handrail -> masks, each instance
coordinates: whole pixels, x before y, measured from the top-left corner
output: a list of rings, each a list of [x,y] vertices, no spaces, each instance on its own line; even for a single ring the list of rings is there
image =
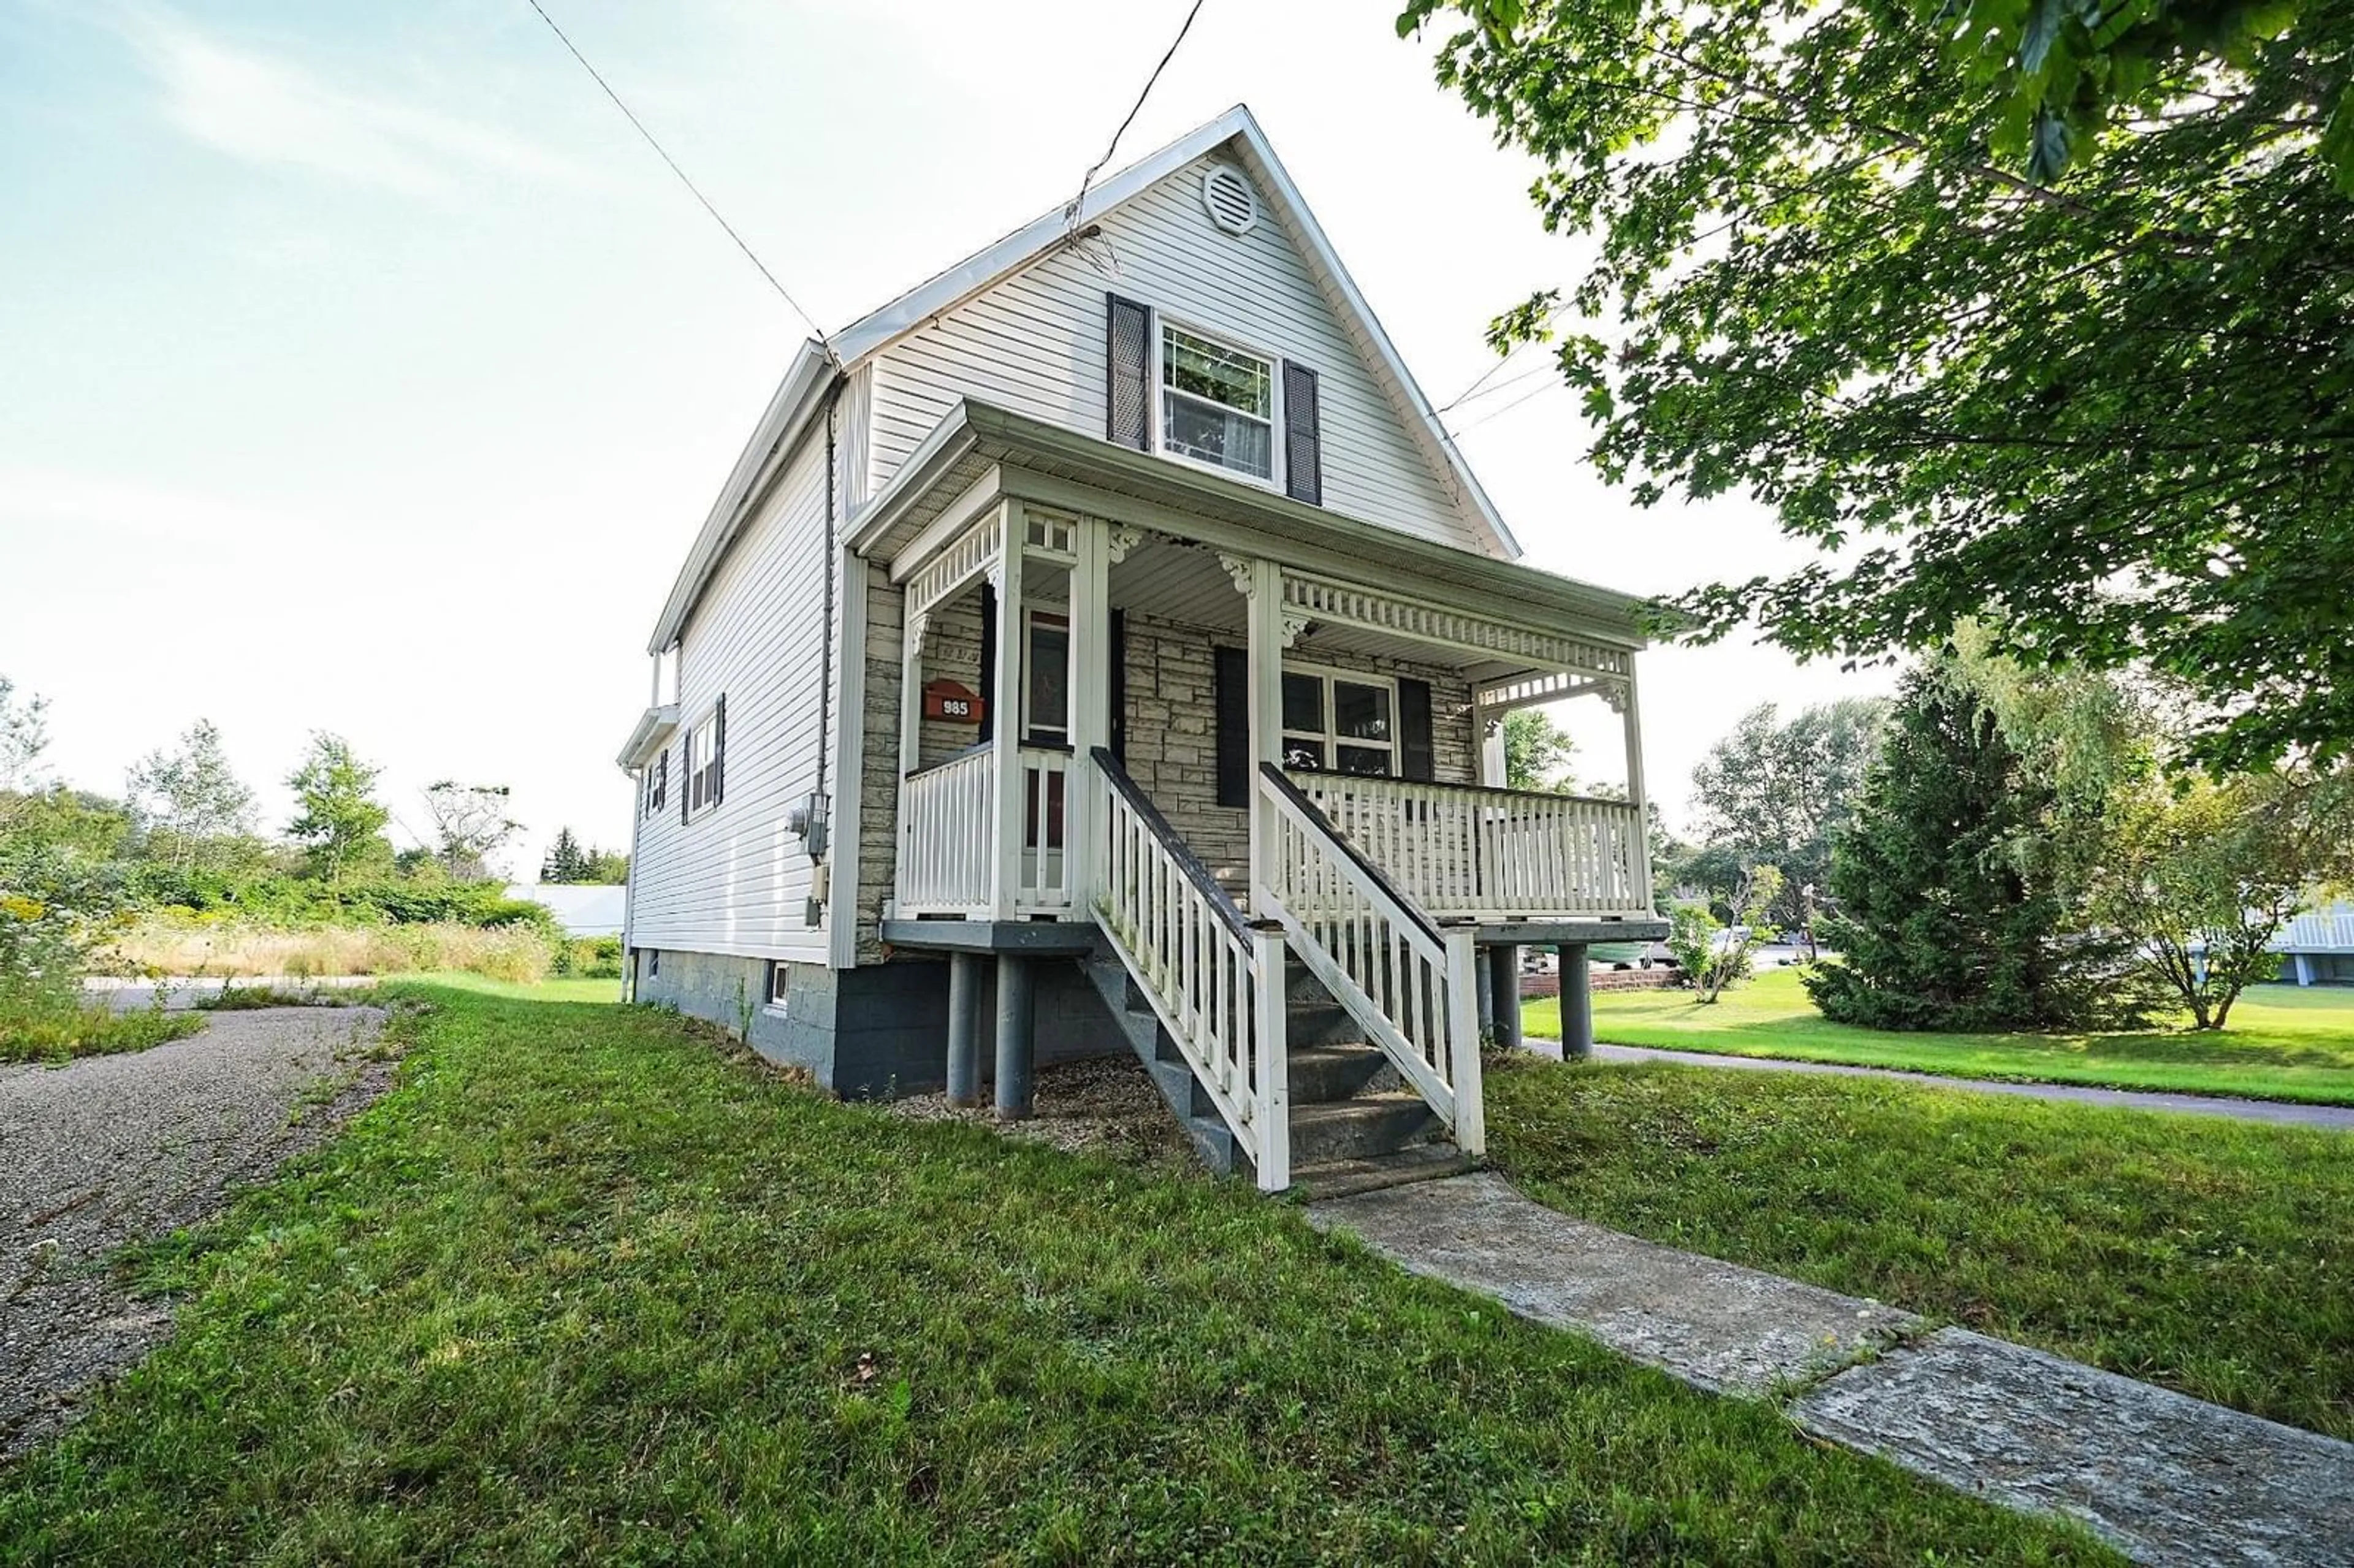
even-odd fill
[[[981,742],[963,748],[938,760],[902,773],[902,782],[910,781],[970,760],[976,757],[992,755],[994,748],[993,742]]]
[[[1394,907],[1394,916],[1411,924],[1436,947],[1444,941],[1437,925],[1407,895],[1382,868],[1367,857],[1334,826],[1326,814],[1271,762],[1261,762],[1261,770],[1283,797],[1292,804],[1320,832],[1331,849],[1348,859],[1375,885]]]
[[[1239,908],[1151,800],[1139,787],[1119,761],[1107,748],[1094,747],[1089,755],[1109,786],[1147,822],[1165,852],[1191,884],[1210,901],[1211,907],[1236,938],[1248,939],[1248,924]]]
[[[1533,790],[1475,784],[1407,779],[1394,775],[1354,774],[1326,769],[1302,769],[1319,781],[1331,780],[1341,784],[1361,783],[1377,786],[1397,784],[1426,784],[1450,792],[1548,802],[1558,801],[1634,810],[1634,803],[1622,797],[1606,797],[1546,790]]]

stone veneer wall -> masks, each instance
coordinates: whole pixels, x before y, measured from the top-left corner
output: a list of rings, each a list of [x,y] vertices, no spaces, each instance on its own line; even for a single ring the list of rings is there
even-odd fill
[[[1214,647],[1240,645],[1240,634],[1183,624],[1130,609],[1126,615],[1127,768],[1194,851],[1229,889],[1240,894],[1247,878],[1248,828],[1246,811],[1216,804]],[[857,910],[860,962],[875,963],[885,956],[875,933],[896,867],[899,697],[903,593],[877,571],[869,580],[866,722]],[[1469,679],[1442,666],[1317,649],[1312,631],[1293,653],[1302,662],[1426,681],[1432,687],[1434,770],[1442,782],[1478,783],[1478,753]],[[951,676],[985,694],[981,673],[978,600],[969,596],[934,613],[927,637],[924,677]],[[978,733],[970,727],[928,723],[923,727],[923,760],[934,763],[972,743]]]
[[[1247,883],[1248,832],[1246,810],[1216,804],[1214,648],[1239,645],[1238,634],[1186,625],[1131,610],[1127,616],[1126,655],[1129,715],[1125,761],[1128,770],[1223,885],[1239,894]],[[1434,770],[1441,782],[1478,783],[1478,748],[1473,732],[1471,684],[1464,675],[1445,667],[1315,649],[1312,633],[1292,653],[1301,663],[1423,680],[1432,686]]]

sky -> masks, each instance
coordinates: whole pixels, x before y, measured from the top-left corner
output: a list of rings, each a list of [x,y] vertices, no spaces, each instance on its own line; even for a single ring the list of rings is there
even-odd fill
[[[524,0],[210,5],[0,0],[0,674],[50,699],[51,770],[75,785],[115,794],[134,760],[209,717],[274,831],[292,814],[284,782],[314,730],[337,732],[378,763],[400,842],[424,826],[419,790],[437,779],[509,785],[526,832],[506,858],[526,874],[560,824],[599,844],[626,844],[631,790],[611,760],[646,698],[646,639],[680,561],[806,328],[662,165]],[[702,0],[661,5],[541,1],[823,329],[834,330],[1075,193],[1191,2]],[[1490,368],[1486,322],[1537,289],[1571,284],[1592,252],[1580,238],[1546,235],[1526,196],[1533,172],[1431,79],[1432,42],[1398,40],[1390,5],[1347,0],[1211,0],[1121,143],[1116,167],[1246,101],[1427,396],[1445,405]],[[1589,439],[1571,397],[1526,356],[1446,418],[1533,564],[1636,593],[1790,567],[1805,556],[1740,499],[1637,510],[1579,461]],[[1746,708],[1888,689],[1892,678],[1730,645],[1651,651],[1640,660],[1647,776],[1672,826],[1685,825],[1691,768]],[[1602,778],[1617,777],[1617,721],[1591,701],[1564,710]]]

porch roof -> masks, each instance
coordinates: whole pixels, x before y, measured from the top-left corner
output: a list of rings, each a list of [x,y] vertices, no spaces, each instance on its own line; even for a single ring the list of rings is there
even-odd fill
[[[1479,604],[1482,613],[1632,652],[1647,642],[1637,618],[1643,599],[1522,564],[1480,556],[973,399],[957,402],[853,521],[847,542],[862,557],[891,559],[946,516],[973,516],[1000,498],[1021,499],[1277,561],[1296,569],[1351,581],[1408,581]]]

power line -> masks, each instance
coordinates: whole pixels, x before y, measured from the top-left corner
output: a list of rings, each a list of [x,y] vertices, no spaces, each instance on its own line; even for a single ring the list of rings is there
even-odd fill
[[[1476,386],[1434,413],[1441,415],[1470,402],[1495,396],[1537,377],[1557,374],[1556,366],[1547,363],[1482,389]]]
[[[581,53],[537,0],[526,2],[653,151],[759,272],[788,306],[801,319],[838,369],[842,365],[825,334],[812,316],[801,305],[737,230],[705,195],[590,62]]]
[[[1203,7],[1204,0],[1194,0],[1174,37],[1148,79],[1130,109],[1114,133],[1104,153],[1084,175],[1077,194],[1066,208],[1066,225],[1075,232],[1087,194],[1094,177],[1111,161],[1123,136],[1138,116],[1153,88],[1184,40]]]
[[[1453,435],[1459,437],[1512,410],[1552,388],[1552,383],[1548,382],[1534,388],[1500,408],[1494,409],[1471,421]]]

